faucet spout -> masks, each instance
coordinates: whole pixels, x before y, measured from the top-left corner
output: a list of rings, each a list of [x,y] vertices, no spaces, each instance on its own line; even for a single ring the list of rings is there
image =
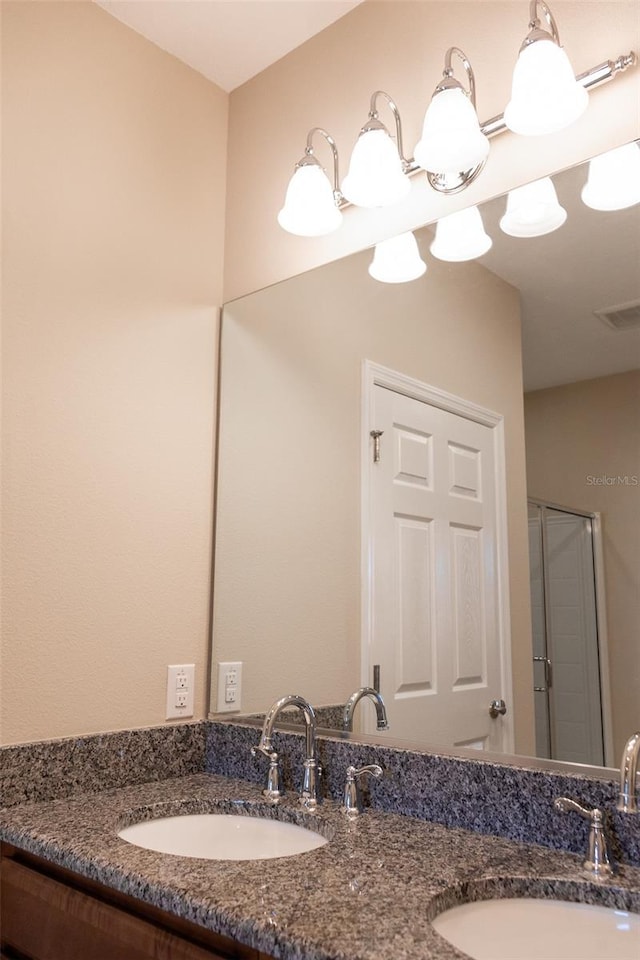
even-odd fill
[[[637,777],[640,754],[640,732],[636,732],[627,741],[624,748],[621,762],[620,777],[620,790],[617,808],[621,812],[638,813],[638,800]]]
[[[345,705],[343,716],[343,729],[346,731],[353,731],[353,718],[356,706],[364,698],[368,698],[372,700],[376,709],[377,725],[377,730],[385,730],[389,729],[385,704],[381,694],[373,688],[369,687],[362,687],[353,693]]]
[[[272,736],[275,723],[282,710],[288,707],[298,707],[303,713],[305,724],[306,746],[306,760],[316,760],[316,721],[314,709],[304,698],[298,695],[292,694],[281,698],[272,705],[265,717],[259,747],[261,749],[272,750]]]

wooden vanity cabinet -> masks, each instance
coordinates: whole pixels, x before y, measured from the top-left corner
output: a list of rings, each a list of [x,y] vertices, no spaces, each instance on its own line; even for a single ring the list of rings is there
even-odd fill
[[[31,855],[2,843],[0,854],[0,960],[273,960],[268,955],[211,932],[182,919]]]

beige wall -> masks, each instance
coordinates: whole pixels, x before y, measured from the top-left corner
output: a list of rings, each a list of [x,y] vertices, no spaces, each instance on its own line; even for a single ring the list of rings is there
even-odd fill
[[[614,754],[619,757],[626,738],[640,726],[640,647],[638,643],[638,626],[640,616],[640,371],[624,373],[525,394],[525,413],[528,493],[533,497],[590,512],[601,512],[606,590],[607,621],[613,710]],[[628,484],[617,480],[625,477],[629,478]]]
[[[527,532],[518,292],[477,264],[445,264],[434,260],[422,280],[395,286],[377,283],[366,274],[371,254],[361,253],[242,299],[224,308],[222,351],[222,417],[217,534],[214,635],[214,660],[244,660],[243,710],[264,710],[286,690],[296,690],[316,704],[343,702],[360,684],[360,433],[362,359],[370,359],[505,415],[510,585],[518,753],[532,753],[532,694]]]
[[[228,98],[221,90],[90,3],[3,2],[3,192],[4,196],[3,387],[3,568],[2,739],[4,743],[163,722],[167,663],[195,661],[197,672],[196,717],[203,714],[208,639],[215,350],[218,307],[222,301],[222,259]]]
[[[545,138],[518,137],[507,132],[494,140],[488,165],[474,185],[456,197],[439,197],[428,187],[424,174],[414,178],[411,195],[393,210],[347,209],[341,230],[323,239],[296,238],[284,232],[275,220],[295,163],[303,154],[308,130],[317,125],[325,127],[339,143],[343,176],[355,138],[367,115],[370,95],[376,89],[386,90],[397,101],[403,120],[407,156],[411,154],[420,134],[426,105],[441,74],[445,50],[454,43],[468,53],[476,74],[479,116],[483,121],[503,111],[510,94],[511,76],[519,45],[527,31],[528,3],[487,0],[373,1],[362,5],[231,94],[225,276],[225,301],[360,249],[390,235],[430,222],[445,213],[504,193],[507,189],[573,164],[640,135],[640,69],[632,70],[592,93],[588,112],[571,128]],[[559,24],[562,41],[578,73],[640,46],[640,8],[636,0],[592,0],[554,0],[552,7]],[[329,166],[328,147],[319,146],[319,157]]]

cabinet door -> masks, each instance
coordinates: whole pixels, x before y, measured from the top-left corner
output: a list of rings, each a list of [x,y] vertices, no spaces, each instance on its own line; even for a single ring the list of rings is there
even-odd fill
[[[199,946],[163,927],[48,876],[9,858],[3,858],[0,892],[2,947],[11,955],[11,948],[32,960],[111,960],[118,958],[129,960],[257,960],[259,954],[254,950],[229,941],[229,950]]]

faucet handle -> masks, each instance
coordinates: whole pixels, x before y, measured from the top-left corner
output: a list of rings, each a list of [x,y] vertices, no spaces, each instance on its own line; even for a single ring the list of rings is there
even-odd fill
[[[560,812],[575,812],[585,818],[593,821],[597,817],[602,818],[602,813],[598,808],[590,809],[583,806],[573,799],[566,797],[557,797],[554,801],[554,808]]]
[[[557,797],[554,801],[554,808],[560,812],[574,812],[590,821],[591,826],[590,831],[587,856],[583,862],[583,868],[595,879],[607,878],[614,874],[608,851],[604,825],[604,819],[603,812],[598,808],[588,809],[571,798],[565,797]]]
[[[380,778],[383,774],[383,770],[381,766],[377,764],[366,765],[358,769],[352,766],[347,767],[343,804],[343,809],[347,815],[352,818],[358,816],[360,812],[358,785],[358,781],[362,779],[365,775],[370,775],[376,778]]]
[[[266,788],[262,792],[265,798],[274,803],[278,803],[282,795],[282,791],[280,788],[280,777],[279,758],[278,753],[263,746],[251,747],[251,753],[254,757],[261,753],[269,759],[269,765]]]
[[[361,768],[357,769],[352,766],[347,768],[347,780],[350,776],[355,780],[359,779],[368,774],[376,778],[380,778],[383,774],[383,770],[381,766],[377,764],[372,764],[370,765],[366,765]]]

